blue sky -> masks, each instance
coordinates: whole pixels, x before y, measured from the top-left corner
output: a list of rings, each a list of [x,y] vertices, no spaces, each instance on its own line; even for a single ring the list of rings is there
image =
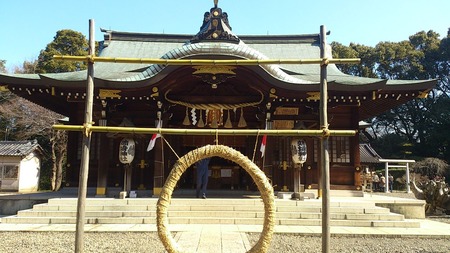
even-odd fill
[[[219,0],[219,7],[228,13],[231,26],[236,34],[302,34],[319,33],[321,24],[331,31],[328,42],[336,41],[346,45],[353,42],[374,47],[379,41],[390,41],[395,42],[407,40],[409,36],[423,30],[433,30],[445,37],[450,24],[450,1],[446,0],[330,0],[313,1],[297,0]],[[96,40],[104,40],[100,28],[122,31],[161,33],[196,34],[202,22],[203,13],[213,7],[213,0],[79,0],[75,1],[33,0],[6,0],[0,2],[0,58],[7,61],[7,68],[11,71],[14,66],[20,66],[24,60],[34,60],[53,38],[59,29],[72,29],[88,35],[88,19],[95,19]]]

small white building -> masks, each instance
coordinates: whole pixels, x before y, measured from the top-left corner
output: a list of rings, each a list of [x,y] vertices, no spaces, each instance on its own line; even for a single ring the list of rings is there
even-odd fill
[[[34,192],[38,190],[42,149],[35,139],[31,141],[0,141],[0,191]]]

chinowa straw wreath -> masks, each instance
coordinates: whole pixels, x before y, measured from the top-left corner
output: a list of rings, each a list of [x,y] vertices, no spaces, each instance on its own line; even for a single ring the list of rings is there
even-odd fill
[[[167,211],[170,204],[173,191],[178,181],[184,172],[192,165],[196,162],[205,158],[216,156],[230,160],[239,165],[248,172],[256,184],[263,200],[265,212],[262,232],[258,241],[248,252],[250,253],[263,252],[267,252],[273,233],[274,221],[275,213],[273,188],[264,173],[247,157],[238,151],[230,147],[222,145],[207,145],[191,151],[180,158],[173,167],[162,189],[157,205],[157,226],[159,238],[169,253],[178,253],[183,252],[170,233],[168,229],[168,224]]]

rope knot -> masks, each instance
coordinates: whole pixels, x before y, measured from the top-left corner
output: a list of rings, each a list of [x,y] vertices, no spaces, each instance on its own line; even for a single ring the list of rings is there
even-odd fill
[[[87,122],[89,123],[84,123],[83,126],[83,133],[84,133],[86,137],[90,137],[88,136],[92,133],[91,129],[94,123],[95,122]]]
[[[320,65],[323,66],[328,66],[330,61],[329,60],[328,58],[322,58],[322,61]]]
[[[322,133],[322,137],[329,137],[331,134],[330,130],[326,127],[324,126],[321,127]]]

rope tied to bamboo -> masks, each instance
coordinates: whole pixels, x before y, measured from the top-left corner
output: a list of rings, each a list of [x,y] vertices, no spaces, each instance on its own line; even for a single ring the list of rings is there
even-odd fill
[[[91,129],[94,123],[95,122],[88,122],[83,124],[83,129],[82,131],[86,137],[89,137],[92,133]]]
[[[321,61],[320,66],[328,66],[330,62],[331,61],[327,58],[323,58]]]
[[[208,145],[196,149],[189,152],[179,159],[174,165],[163,187],[157,203],[157,223],[158,235],[166,250],[170,253],[176,253],[183,252],[174,239],[168,229],[168,222],[167,211],[170,204],[173,191],[178,181],[186,170],[194,163],[205,158],[216,156],[233,161],[247,171],[255,182],[261,194],[265,212],[262,232],[260,237],[256,244],[247,252],[252,253],[263,253],[267,252],[271,241],[274,230],[275,215],[274,194],[272,186],[263,171],[247,157],[238,151],[230,147],[222,145]]]
[[[327,128],[329,127],[323,126],[321,128],[322,132],[322,136],[321,136],[322,138],[326,137],[330,137],[331,135],[331,131]]]
[[[86,59],[88,63],[95,63],[94,57],[96,56],[94,55],[88,55]]]

